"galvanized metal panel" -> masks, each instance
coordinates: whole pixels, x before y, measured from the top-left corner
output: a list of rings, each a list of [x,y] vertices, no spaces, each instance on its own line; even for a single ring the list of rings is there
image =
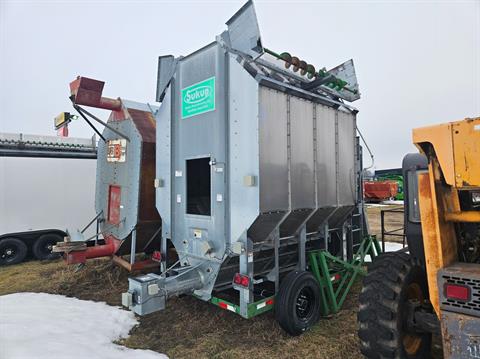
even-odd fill
[[[344,90],[334,91],[341,96],[340,97],[345,99],[350,102],[356,101],[360,98],[360,94],[358,82],[356,76],[353,60],[351,59],[341,64],[330,70],[328,72],[336,77],[345,81],[348,83],[348,87],[351,91]]]
[[[258,84],[231,55],[229,61],[229,71],[230,75],[229,88],[229,109],[228,113],[229,129],[229,164],[228,168],[229,174],[230,233],[229,240],[233,242],[239,239],[241,235],[252,224],[259,213],[259,150],[258,143],[259,139],[258,126],[258,107],[251,105],[258,103]],[[252,183],[245,183],[248,175],[252,177]]]
[[[318,231],[321,225],[325,223],[330,216],[337,210],[337,207],[324,207],[318,208],[315,212],[309,219],[307,222],[307,232],[311,232]]]
[[[317,153],[317,183],[318,207],[332,206],[337,204],[337,184],[336,161],[336,139],[335,132],[336,110],[322,105],[316,104],[316,111]]]
[[[205,273],[205,286],[194,293],[205,299],[209,299],[221,261],[224,256],[226,247],[226,239],[225,208],[228,202],[228,194],[226,190],[227,153],[226,144],[227,133],[226,108],[226,93],[225,54],[217,43],[213,43],[178,61],[172,94],[173,98],[171,132],[172,148],[171,152],[172,164],[171,178],[172,228],[173,233],[172,240],[177,250],[182,265],[204,265],[209,267],[209,271]],[[211,216],[188,214],[186,206],[186,161],[190,159],[209,157],[211,161]],[[203,81],[215,76],[215,106],[213,111],[206,112],[182,119],[182,89]],[[202,238],[194,237],[199,230],[203,233]],[[205,248],[210,248],[206,253]],[[162,145],[160,140],[158,146]]]
[[[219,133],[216,127],[219,123],[219,114],[217,110],[196,115],[182,120],[181,108],[182,104],[182,89],[212,77],[218,77],[216,61],[218,46],[214,44],[206,47],[179,61],[178,68],[178,74],[175,91],[176,103],[174,108],[175,112],[172,121],[174,148],[172,162],[173,166],[172,179],[173,184],[172,191],[174,224],[175,240],[181,243],[184,239],[189,241],[189,247],[193,248],[195,239],[189,236],[189,228],[201,228],[207,230],[210,238],[216,238],[213,232],[215,228],[212,224],[212,220],[216,215],[215,209],[213,205],[214,193],[214,176],[211,172],[212,185],[211,194],[211,216],[196,216],[187,214],[186,171],[186,160],[205,157],[216,157],[214,155],[219,137],[223,139],[225,132]],[[219,103],[218,81],[216,81],[216,103]],[[222,157],[217,160],[225,163],[225,150]],[[217,248],[224,245],[219,237]]]
[[[290,96],[290,133],[291,155],[291,166],[290,170],[291,174],[291,202],[292,210],[310,208],[315,208],[315,192],[313,136],[313,103],[309,101],[292,96]]]
[[[303,209],[297,210],[292,211],[285,217],[280,226],[280,236],[283,237],[295,235],[305,223],[307,219],[312,213],[315,209]]]
[[[263,49],[261,44],[259,28],[253,2],[249,0],[246,4],[233,15],[226,23],[228,27],[228,37],[232,48],[236,49],[255,57],[262,53]]]
[[[156,190],[156,206],[162,219],[162,238],[171,238],[172,234],[171,229],[172,222],[171,213],[172,200],[171,189],[172,185],[171,168],[171,129],[172,99],[172,85],[167,87],[162,105],[156,114],[157,130],[156,139],[157,137],[156,154],[156,177],[159,181],[159,186]]]
[[[260,86],[259,103],[259,130],[260,174],[260,211],[265,212],[289,209],[289,194],[287,156],[287,95],[281,92]]]
[[[110,185],[117,185],[121,187],[121,193],[120,214],[119,212],[120,223],[116,225],[106,221],[101,223],[100,231],[105,234],[110,234],[119,239],[123,240],[127,238],[135,227],[138,221],[139,192],[141,153],[142,144],[140,135],[131,120],[124,120],[120,121],[109,121],[109,125],[129,137],[126,148],[126,162],[107,162],[107,144],[101,140],[98,145],[97,175],[95,203],[96,213],[103,211],[103,217],[107,219],[108,211],[108,194]],[[118,135],[106,127],[102,133],[106,140],[115,140],[120,139]]]
[[[170,55],[160,56],[158,62],[157,84],[156,101],[159,102],[163,101],[165,95],[165,91],[174,73],[175,67],[175,61],[174,56]]]
[[[338,158],[338,184],[339,188],[338,197],[338,201],[340,205],[353,205],[356,201],[356,178],[357,174],[355,172],[355,136],[356,132],[355,121],[355,115],[341,111],[337,111],[338,125],[338,143],[339,147]]]

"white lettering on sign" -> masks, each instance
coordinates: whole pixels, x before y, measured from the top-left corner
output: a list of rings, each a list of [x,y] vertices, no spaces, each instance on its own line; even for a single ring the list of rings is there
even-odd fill
[[[210,95],[210,87],[206,86],[200,86],[193,89],[186,91],[185,98],[184,96],[184,101],[189,104],[194,104],[207,100]]]

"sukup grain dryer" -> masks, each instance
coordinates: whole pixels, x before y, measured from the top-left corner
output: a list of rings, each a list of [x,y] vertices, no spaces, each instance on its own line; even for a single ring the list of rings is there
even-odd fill
[[[248,318],[274,308],[281,326],[291,334],[299,334],[316,322],[321,314],[336,312],[342,304],[355,277],[362,272],[361,266],[367,253],[373,255],[378,252],[378,244],[368,237],[363,211],[361,180],[361,149],[356,133],[356,109],[347,103],[360,97],[352,60],[329,71],[315,67],[287,53],[278,54],[265,48],[261,39],[253,3],[249,0],[227,23],[228,29],[206,46],[184,57],[164,56],[159,57],[157,101],[162,102],[156,116],[156,206],[162,219],[161,259],[160,274],[152,273],[129,279],[129,289],[122,297],[122,303],[141,315],[164,309],[168,298],[179,294],[190,294]],[[173,265],[167,266],[167,248],[172,243],[179,258]]]

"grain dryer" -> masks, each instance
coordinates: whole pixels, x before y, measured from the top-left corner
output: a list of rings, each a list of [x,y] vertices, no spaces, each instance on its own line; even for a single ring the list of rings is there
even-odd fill
[[[367,233],[363,216],[361,181],[361,151],[356,134],[356,109],[347,103],[360,97],[352,60],[329,71],[315,67],[287,53],[278,54],[263,47],[253,3],[249,1],[226,23],[228,28],[211,43],[184,57],[163,56],[159,57],[157,100],[162,102],[157,114],[156,185],[156,205],[162,219],[161,273],[129,278],[129,291],[123,294],[122,303],[140,315],[163,309],[169,296],[190,294],[248,318],[269,310],[278,302],[276,313],[281,325],[292,334],[299,334],[317,320],[320,314],[338,310],[354,277],[358,274],[366,252],[374,253],[374,242],[363,240]],[[167,269],[167,247],[170,242],[175,248],[179,260]],[[337,296],[331,306],[320,300],[320,293]],[[289,315],[291,307],[296,314]]]

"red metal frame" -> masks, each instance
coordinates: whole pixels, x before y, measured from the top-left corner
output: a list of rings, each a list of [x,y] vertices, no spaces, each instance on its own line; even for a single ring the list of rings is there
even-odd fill
[[[117,185],[109,185],[108,205],[108,209],[107,222],[117,225],[120,223],[120,216],[121,194],[121,187]]]
[[[106,257],[110,257],[118,265],[130,271],[142,270],[148,268],[158,267],[159,266],[158,262],[151,259],[147,259],[142,261],[138,261],[133,264],[130,263],[119,256],[115,255],[121,245],[122,241],[112,236],[106,236],[104,245],[96,245],[91,247],[87,247],[86,250],[80,251],[74,251],[69,253],[65,253],[64,257],[68,265],[69,264],[85,264],[87,259]]]
[[[67,264],[72,264],[85,263],[87,259],[111,256],[117,252],[122,242],[112,236],[107,236],[105,239],[105,244],[88,247],[84,250],[80,251],[76,251],[65,253],[65,257]]]

